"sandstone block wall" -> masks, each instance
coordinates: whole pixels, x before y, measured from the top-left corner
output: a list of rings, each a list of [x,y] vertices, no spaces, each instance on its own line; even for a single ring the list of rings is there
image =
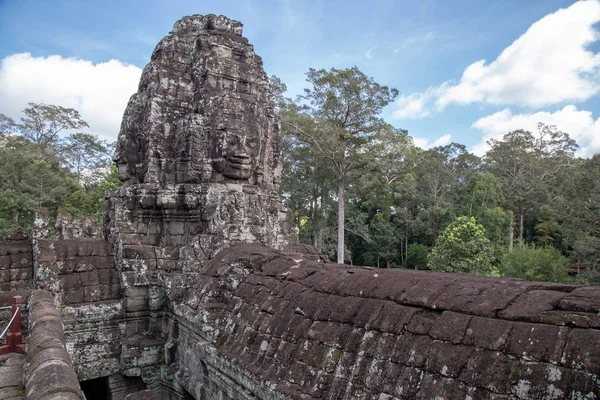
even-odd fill
[[[123,309],[120,276],[110,251],[110,244],[102,240],[61,240],[37,239],[34,243],[36,251],[35,283],[38,287],[50,290],[55,295],[55,302],[59,305],[66,333],[65,339],[76,371],[80,380],[85,380],[108,376],[120,371],[121,325],[125,316]]]
[[[80,388],[77,376],[73,368],[70,357],[67,351],[62,323],[60,314],[55,305],[52,294],[46,290],[33,291],[30,302],[30,333],[27,343],[27,356],[28,364],[25,382],[26,399],[30,400],[47,399],[52,398],[70,400],[86,400]]]
[[[0,243],[0,291],[32,289],[33,266],[32,244],[30,240],[22,240],[18,241],[4,242]]]
[[[110,253],[110,246],[108,242],[99,240],[52,241],[56,258],[56,268],[62,296],[62,305],[61,312],[66,332],[66,341],[79,379],[84,380],[111,375],[120,370],[121,337],[120,325],[124,318],[120,277],[114,262],[114,257]]]
[[[61,288],[64,293],[63,302],[66,305],[88,302],[93,302],[120,299],[121,295],[121,288],[119,274],[115,266],[114,258],[110,253],[110,244],[106,241],[75,240],[71,241],[55,241],[54,246]]]
[[[237,377],[224,386],[232,397],[240,391],[235,386],[258,387],[253,393],[268,392],[267,388],[294,398],[363,399],[420,398],[498,398],[529,399],[600,398],[600,287],[581,287],[464,275],[402,270],[386,270],[317,263],[295,255],[257,247],[239,246],[224,251],[206,266],[195,287],[174,310],[179,319],[187,322],[187,330],[198,332],[202,340],[181,341],[178,353],[182,376],[196,372],[196,377],[183,382],[191,394],[212,393],[208,398],[218,398],[218,376]],[[205,383],[199,377],[204,370],[211,372]],[[207,364],[205,369],[193,365],[201,362]],[[248,380],[248,372],[256,378]]]

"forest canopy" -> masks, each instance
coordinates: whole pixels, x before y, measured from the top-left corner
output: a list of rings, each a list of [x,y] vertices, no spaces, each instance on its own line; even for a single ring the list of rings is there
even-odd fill
[[[600,282],[600,154],[587,159],[576,158],[577,143],[558,127],[539,123],[537,132],[518,130],[506,133],[501,139],[488,141],[489,149],[482,158],[472,154],[462,144],[454,143],[425,150],[415,146],[408,132],[385,123],[378,115],[381,109],[362,104],[367,111],[354,113],[353,99],[373,97],[372,88],[379,87],[382,93],[396,94],[396,90],[381,86],[355,69],[309,70],[306,95],[293,99],[285,97],[286,86],[279,78],[271,77],[284,138],[284,172],[282,191],[292,211],[302,242],[314,245],[339,261],[360,265],[439,270],[510,276],[526,279],[593,284]],[[339,242],[336,230],[342,225],[345,232],[343,260],[339,260]],[[368,123],[373,129],[364,132],[345,125],[349,115],[354,115],[353,126]],[[369,82],[370,88],[364,88],[359,82]],[[332,82],[345,86],[332,88]],[[461,262],[459,254],[469,255]],[[342,198],[345,207],[341,208],[339,202]]]
[[[112,165],[113,145],[101,140],[94,134],[78,132],[78,130],[89,127],[76,110],[59,106],[36,103],[29,103],[18,122],[0,112],[0,240],[15,227],[23,227],[30,231],[33,224],[34,212],[41,207],[47,208],[51,218],[56,218],[58,213],[65,213],[77,218],[81,218],[92,215],[101,219],[104,212],[104,190],[118,186],[119,182],[116,178],[116,170]]]

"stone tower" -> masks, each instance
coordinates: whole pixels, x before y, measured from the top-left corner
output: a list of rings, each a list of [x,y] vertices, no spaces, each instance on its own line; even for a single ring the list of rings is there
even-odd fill
[[[125,111],[119,136],[115,158],[123,186],[110,196],[105,221],[106,236],[112,244],[129,303],[153,304],[153,297],[161,297],[164,280],[176,280],[182,289],[203,262],[231,244],[254,243],[278,249],[287,249],[296,243],[296,234],[290,216],[278,195],[281,173],[281,139],[270,86],[260,58],[242,35],[242,24],[222,16],[193,14],[176,22],[171,33],[160,41],[153,52],[150,63],[144,68],[137,93],[132,96]],[[146,318],[140,318],[138,325],[127,329],[130,333],[151,331]]]
[[[152,55],[151,62],[144,68],[137,93],[131,97],[123,118],[115,158],[124,186],[111,198],[107,226],[109,238],[119,234],[123,243],[165,248],[188,246],[194,250],[196,259],[206,259],[222,248],[235,243],[258,243],[283,250],[295,242],[295,232],[278,194],[281,174],[279,121],[274,114],[273,98],[267,76],[262,67],[262,61],[242,34],[242,24],[222,16],[208,15],[192,15],[175,22],[173,31],[159,42]]]

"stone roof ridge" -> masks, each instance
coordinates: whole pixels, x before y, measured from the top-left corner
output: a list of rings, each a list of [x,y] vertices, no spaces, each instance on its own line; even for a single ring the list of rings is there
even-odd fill
[[[176,35],[185,34],[192,34],[196,35],[205,32],[212,31],[228,33],[242,37],[243,24],[241,22],[234,20],[222,15],[209,14],[205,15],[195,14],[189,16],[185,16],[176,22],[175,23],[170,34]]]

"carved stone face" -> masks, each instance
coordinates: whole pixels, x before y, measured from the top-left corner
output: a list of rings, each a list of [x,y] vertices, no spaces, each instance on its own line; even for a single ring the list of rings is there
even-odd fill
[[[119,137],[119,141],[117,145],[115,153],[113,156],[113,162],[117,165],[118,175],[118,179],[123,182],[127,181],[132,178],[125,158],[124,144],[125,140],[120,138]]]
[[[240,180],[246,180],[250,178],[255,170],[260,152],[261,145],[258,128],[246,125],[243,129],[227,129],[219,131],[211,146],[211,150],[213,161],[213,168],[224,176],[228,178]]]

